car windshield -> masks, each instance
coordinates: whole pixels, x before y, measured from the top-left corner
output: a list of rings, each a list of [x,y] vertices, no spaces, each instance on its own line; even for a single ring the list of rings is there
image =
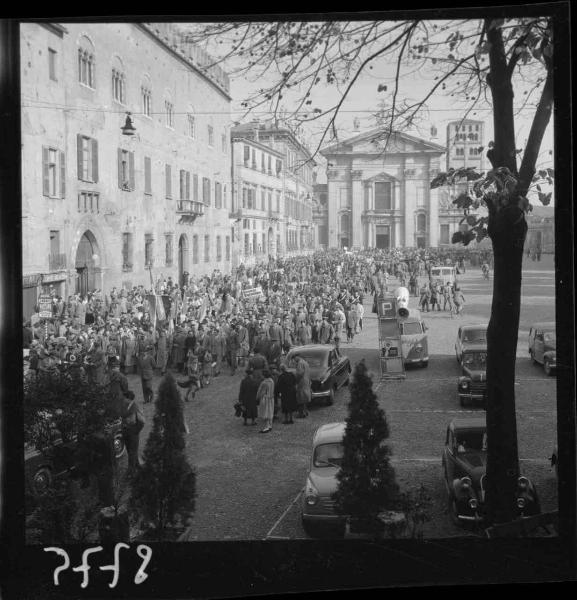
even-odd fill
[[[313,465],[316,467],[341,467],[344,450],[343,444],[339,442],[334,443],[330,443],[318,445],[314,450]]]
[[[296,361],[297,357],[301,357],[308,363],[309,367],[322,367],[325,363],[325,357],[319,354],[311,355],[300,354],[296,354],[291,357],[289,363],[290,367],[296,367]]]
[[[417,322],[407,322],[402,324],[402,334],[405,335],[417,334],[422,333],[421,323]]]
[[[473,330],[465,330],[463,333],[463,342],[473,343],[474,342],[486,342],[486,329],[475,329]]]
[[[475,352],[473,353],[465,353],[463,357],[463,364],[471,368],[480,369],[486,369],[486,352]]]
[[[485,431],[466,431],[457,432],[456,436],[457,446],[457,452],[462,453],[470,451],[478,452],[487,450],[487,440]]]

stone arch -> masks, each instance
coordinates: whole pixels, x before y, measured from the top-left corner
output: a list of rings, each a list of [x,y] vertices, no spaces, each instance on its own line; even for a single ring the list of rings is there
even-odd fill
[[[76,280],[75,291],[83,295],[100,287],[100,275],[101,271],[100,264],[101,259],[100,254],[100,247],[94,234],[91,230],[86,229],[80,238],[77,247],[74,259],[74,264],[76,271]]]

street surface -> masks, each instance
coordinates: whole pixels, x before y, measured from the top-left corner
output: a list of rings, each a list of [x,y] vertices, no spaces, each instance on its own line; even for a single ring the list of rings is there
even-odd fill
[[[321,424],[346,420],[349,393],[346,387],[339,390],[333,406],[312,407],[308,419],[295,419],[294,426],[275,422],[272,433],[259,435],[260,426],[243,426],[242,419],[234,416],[234,407],[244,370],[240,369],[233,377],[226,370],[184,407],[190,430],[187,447],[188,459],[197,472],[197,500],[193,523],[185,535],[188,541],[308,538],[300,523],[300,502],[309,460],[313,434]],[[452,524],[448,511],[441,467],[441,456],[447,423],[458,415],[483,414],[482,409],[461,409],[457,395],[456,382],[460,372],[453,349],[460,324],[489,322],[492,280],[484,280],[479,268],[472,268],[458,277],[466,302],[463,316],[451,318],[449,312],[424,313],[423,317],[429,328],[429,367],[408,369],[405,380],[380,382],[376,315],[371,312],[372,296],[365,297],[364,330],[349,344],[345,342],[340,345],[353,366],[363,358],[373,375],[374,389],[389,421],[391,448],[398,481],[402,491],[416,490],[422,483],[431,497],[431,521],[424,526],[425,538],[441,538],[474,534]],[[557,484],[549,459],[556,442],[556,378],[545,376],[541,366],[533,365],[527,353],[527,335],[532,322],[555,320],[555,276],[552,256],[544,256],[539,263],[525,259],[516,376],[516,398],[519,453],[522,471],[535,482],[544,512],[557,509]],[[144,404],[147,425],[141,435],[141,455],[152,423],[154,404]],[[142,402],[139,376],[129,375],[129,384]],[[416,307],[417,298],[411,298],[410,307]],[[391,290],[398,284],[393,278]]]

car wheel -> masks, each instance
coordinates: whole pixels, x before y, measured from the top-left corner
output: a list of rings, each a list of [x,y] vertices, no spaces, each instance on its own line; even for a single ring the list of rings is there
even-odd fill
[[[38,469],[35,473],[32,479],[32,490],[35,497],[41,497],[45,495],[49,490],[52,487],[53,477],[51,469],[45,466]]]
[[[124,454],[126,450],[124,439],[121,433],[119,433],[114,436],[113,444],[115,457],[118,461]]]
[[[550,361],[547,359],[545,359],[544,362],[544,371],[547,376],[551,376],[552,372],[552,367],[551,369]]]

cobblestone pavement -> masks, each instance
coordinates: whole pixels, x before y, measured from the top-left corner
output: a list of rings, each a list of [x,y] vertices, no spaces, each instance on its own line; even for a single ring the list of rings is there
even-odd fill
[[[187,448],[188,458],[196,470],[198,491],[196,512],[186,540],[209,540],[306,538],[300,522],[300,498],[309,462],[313,433],[320,424],[346,420],[349,389],[341,388],[332,407],[313,407],[307,419],[296,419],[292,426],[275,423],[272,433],[261,435],[258,426],[244,426],[233,410],[243,370],[232,376],[225,371],[184,407],[190,430]],[[456,382],[459,372],[454,352],[456,332],[460,324],[488,322],[493,281],[483,280],[479,269],[474,268],[459,277],[466,300],[464,316],[451,319],[448,313],[424,313],[428,327],[430,361],[428,369],[409,369],[405,381],[379,382],[376,317],[371,312],[371,297],[365,299],[364,330],[351,344],[343,343],[341,348],[354,364],[363,358],[373,374],[374,388],[390,424],[390,440],[398,481],[404,491],[424,484],[433,499],[431,510],[432,520],[425,526],[424,535],[430,538],[470,535],[452,524],[448,514],[440,458],[447,424],[454,416],[480,412],[461,409],[456,392]],[[557,509],[557,484],[548,460],[556,441],[556,386],[554,377],[546,377],[542,369],[529,361],[527,350],[527,334],[532,321],[554,320],[555,270],[550,256],[541,262],[525,261],[523,277],[523,291],[516,377],[519,450],[523,472],[536,481],[544,512]],[[141,451],[152,423],[153,403],[143,406],[148,421],[141,435]],[[131,375],[129,381],[141,402],[142,396],[139,378]],[[416,299],[411,297],[410,305],[415,307]]]

